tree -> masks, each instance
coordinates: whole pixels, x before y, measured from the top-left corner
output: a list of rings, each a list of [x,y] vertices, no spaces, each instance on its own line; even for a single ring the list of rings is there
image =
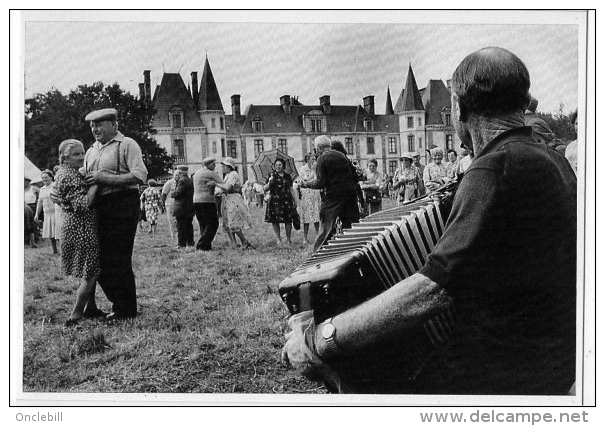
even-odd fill
[[[61,141],[71,138],[81,140],[87,149],[94,141],[89,125],[84,119],[88,112],[98,109],[112,107],[118,110],[119,130],[136,141],[140,145],[148,172],[150,178],[164,175],[171,169],[173,161],[164,148],[160,147],[152,136],[155,132],[151,125],[155,111],[151,104],[139,100],[129,93],[125,92],[116,84],[106,86],[100,82],[89,85],[82,85],[65,96],[57,89],[25,100],[25,153],[35,164],[42,168],[50,168],[58,163],[58,147]]]
[[[564,106],[561,102],[558,112],[556,114],[537,112],[537,116],[544,120],[555,134],[561,139],[568,142],[576,139],[575,129],[571,120],[572,112],[566,115],[563,111]]]

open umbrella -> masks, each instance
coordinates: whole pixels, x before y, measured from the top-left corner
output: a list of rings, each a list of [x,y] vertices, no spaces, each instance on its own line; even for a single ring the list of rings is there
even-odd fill
[[[266,184],[270,175],[274,171],[273,166],[276,159],[280,158],[284,160],[286,165],[285,170],[292,178],[294,181],[298,176],[298,172],[297,172],[294,159],[278,149],[268,151],[264,151],[259,154],[252,166],[252,170],[258,183]]]

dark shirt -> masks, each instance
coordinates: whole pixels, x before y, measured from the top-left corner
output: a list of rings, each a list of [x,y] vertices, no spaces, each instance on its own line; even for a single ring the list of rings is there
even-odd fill
[[[24,228],[25,234],[27,234],[31,232],[35,229],[34,214],[32,209],[31,208],[28,204],[24,203]]]
[[[172,195],[174,199],[173,214],[176,217],[193,217],[194,213],[193,200],[194,189],[192,181],[188,176],[182,176],[176,183],[174,191]]]
[[[452,297],[461,317],[461,323],[449,344],[424,379],[425,392],[492,394],[566,394],[575,379],[576,276],[576,179],[570,165],[552,149],[532,138],[530,127],[522,127],[507,132],[492,140],[481,154],[476,157],[460,183],[444,233],[424,267],[419,271],[445,289]]]
[[[328,149],[318,157],[316,167],[316,180],[309,185],[314,189],[325,189],[324,195],[327,200],[340,199],[348,197],[352,194],[356,194],[357,178],[354,174],[354,167],[345,155],[335,150]]]

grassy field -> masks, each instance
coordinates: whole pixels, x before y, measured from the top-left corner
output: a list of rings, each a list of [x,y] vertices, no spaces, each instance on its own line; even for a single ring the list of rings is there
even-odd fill
[[[133,259],[137,283],[139,317],[110,326],[97,320],[87,320],[76,328],[64,328],[63,323],[68,316],[75,298],[76,280],[62,276],[59,256],[51,256],[48,242],[35,249],[25,248],[23,383],[24,392],[211,393],[325,393],[323,386],[306,380],[280,364],[280,353],[288,313],[277,292],[277,285],[309,255],[309,246],[302,245],[302,231],[294,232],[292,247],[278,247],[274,242],[270,225],[263,222],[263,210],[252,207],[256,227],[245,233],[255,246],[254,250],[229,249],[226,235],[220,229],[212,252],[174,249],[164,217],[160,222],[157,235],[153,237],[144,229],[137,232]],[[97,288],[98,305],[108,312],[110,307],[101,290]],[[310,238],[316,237],[312,228]]]

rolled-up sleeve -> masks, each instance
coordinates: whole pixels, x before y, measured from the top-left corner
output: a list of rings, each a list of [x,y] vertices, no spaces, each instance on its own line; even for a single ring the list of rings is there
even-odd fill
[[[141,181],[141,183],[145,183],[147,180],[148,171],[143,161],[142,152],[139,145],[131,138],[123,138],[126,145],[125,150],[125,159],[128,167],[128,171]]]

